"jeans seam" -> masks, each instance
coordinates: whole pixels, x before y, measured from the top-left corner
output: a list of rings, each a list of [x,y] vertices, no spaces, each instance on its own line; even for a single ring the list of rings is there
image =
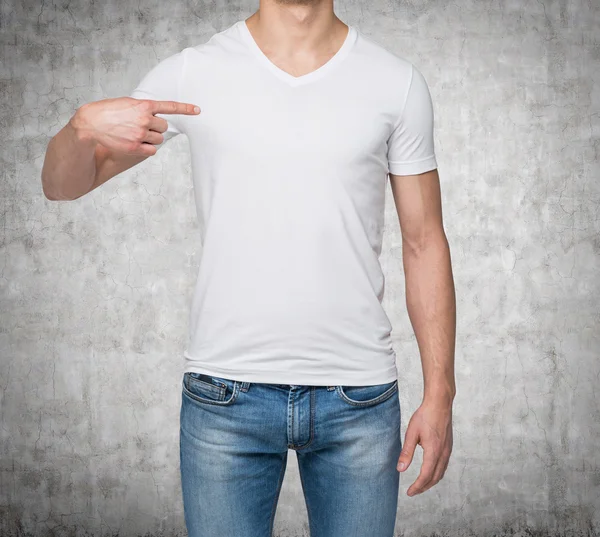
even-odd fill
[[[310,435],[309,439],[307,443],[303,445],[294,447],[295,450],[305,449],[313,442],[314,438],[314,428],[315,398],[316,400],[315,393],[315,389],[316,388],[312,387],[310,397],[310,423],[309,428],[310,426]]]
[[[314,428],[315,398],[315,388],[311,386],[310,397],[310,420],[309,424],[310,432],[309,440],[304,444],[299,446],[294,443],[292,444],[288,444],[288,448],[296,450],[296,451],[307,448],[314,440]],[[292,399],[292,410],[294,402]],[[293,422],[293,411],[292,413],[292,424]],[[293,433],[293,427],[292,430]]]
[[[311,514],[311,510],[309,504],[309,499],[306,493],[306,488],[303,476],[301,469],[299,470],[303,490],[305,501],[307,512],[309,524],[309,532],[313,534],[313,530],[311,526],[312,526],[313,522]]]
[[[269,532],[269,537],[272,537],[274,521],[274,518],[276,510],[277,503],[280,493],[283,481],[283,478],[285,473],[287,453],[286,453],[282,461],[280,473],[278,483],[271,513],[270,517]]]
[[[295,393],[291,401],[291,418],[290,422],[291,432],[291,440],[289,444],[288,442],[288,448],[293,448],[294,444],[294,409]]]

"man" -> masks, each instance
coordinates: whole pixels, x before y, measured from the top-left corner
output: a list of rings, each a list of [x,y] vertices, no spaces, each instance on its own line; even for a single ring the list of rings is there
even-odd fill
[[[190,537],[269,537],[290,448],[296,450],[312,537],[393,536],[400,474],[410,465],[417,443],[425,450],[420,475],[407,491],[409,497],[429,489],[443,477],[452,450],[452,404],[455,393],[454,372],[455,300],[449,250],[442,222],[439,179],[434,151],[432,100],[424,77],[412,63],[390,52],[334,15],[332,0],[261,0],[258,11],[199,44],[167,57],[150,70],[130,96],[84,104],[49,144],[42,173],[43,193],[51,200],[75,200],[155,153],[168,140],[181,133],[188,136],[203,252],[190,315],[190,337],[185,353],[180,422],[180,460],[185,519]],[[400,413],[396,365],[389,320],[383,309],[384,278],[380,263],[386,181],[389,177],[401,227],[408,313],[418,341],[424,376],[423,401],[408,423],[404,445],[400,443]]]

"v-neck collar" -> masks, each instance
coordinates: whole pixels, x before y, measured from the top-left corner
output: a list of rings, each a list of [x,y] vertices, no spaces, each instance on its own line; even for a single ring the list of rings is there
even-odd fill
[[[259,61],[275,75],[282,80],[292,86],[296,86],[315,81],[322,77],[345,58],[353,47],[357,37],[357,30],[352,26],[348,24],[348,31],[345,39],[338,51],[324,64],[315,70],[297,77],[292,75],[275,65],[264,53],[257,44],[249,30],[244,18],[236,23],[242,38]]]

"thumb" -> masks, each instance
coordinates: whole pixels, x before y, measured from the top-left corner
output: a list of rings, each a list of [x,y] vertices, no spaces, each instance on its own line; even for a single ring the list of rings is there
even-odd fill
[[[405,441],[401,452],[397,466],[397,471],[405,471],[408,467],[412,461],[413,457],[417,444],[417,439],[418,439],[415,426],[411,428],[409,423],[405,437]]]

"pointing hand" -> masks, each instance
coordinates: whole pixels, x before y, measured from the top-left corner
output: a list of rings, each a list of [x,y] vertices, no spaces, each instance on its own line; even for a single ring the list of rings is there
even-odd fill
[[[89,138],[115,152],[143,156],[153,156],[158,150],[154,144],[161,144],[164,140],[163,133],[168,130],[168,121],[154,114],[173,114],[198,115],[201,111],[196,105],[174,101],[160,101],[127,97],[121,97],[92,102],[82,105],[77,112],[79,129]]]

